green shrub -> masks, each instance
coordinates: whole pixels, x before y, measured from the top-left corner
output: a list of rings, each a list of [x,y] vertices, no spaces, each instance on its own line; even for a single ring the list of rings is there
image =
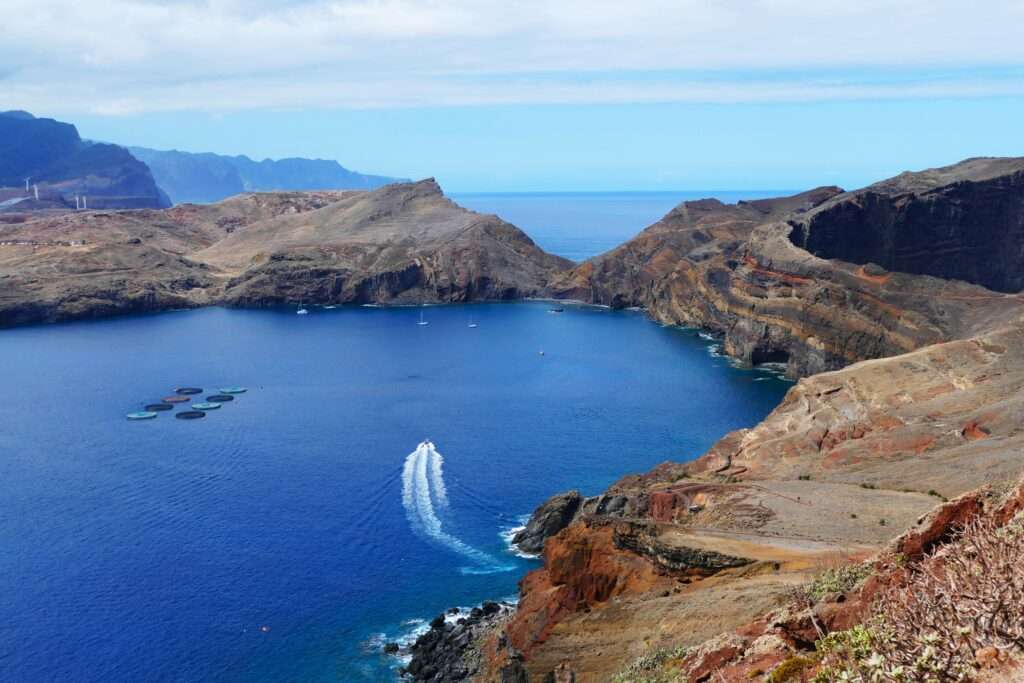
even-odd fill
[[[792,656],[779,664],[769,675],[766,679],[767,683],[784,683],[793,679],[808,667],[815,663],[812,659],[800,656]]]
[[[807,594],[817,602],[830,593],[844,593],[852,589],[871,573],[871,566],[867,564],[851,564],[827,569],[815,578],[807,590]]]
[[[682,659],[687,654],[687,648],[679,646],[674,648],[662,648],[650,653],[640,656],[612,678],[613,683],[673,683],[676,678],[675,672],[664,670],[664,665],[675,660]]]

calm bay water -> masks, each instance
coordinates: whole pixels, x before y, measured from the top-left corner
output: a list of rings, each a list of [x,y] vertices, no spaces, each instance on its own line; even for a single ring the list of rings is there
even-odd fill
[[[730,429],[754,424],[778,403],[788,384],[763,371],[734,369],[693,332],[661,328],[635,313],[574,306],[554,315],[541,303],[425,308],[428,325],[418,326],[419,308],[319,310],[300,318],[291,311],[205,310],[0,331],[0,359],[7,392],[0,414],[0,681],[164,681],[347,682],[393,680],[398,662],[379,653],[382,642],[411,636],[443,608],[514,595],[518,578],[537,562],[513,555],[502,536],[549,494],[574,487],[593,495],[627,472],[642,471],[664,460],[694,458]],[[496,213],[525,229],[547,250],[579,260],[615,247],[694,193],[462,194],[454,198],[472,209]],[[123,416],[183,386],[248,385],[249,391],[201,421],[185,422],[165,413],[152,422],[132,423]],[[725,202],[775,193],[717,193]],[[425,437],[440,452],[411,456]]]
[[[499,535],[549,494],[575,486],[592,495],[626,472],[643,470],[667,458],[691,459],[730,429],[754,423],[776,405],[787,385],[764,372],[733,369],[692,332],[661,328],[636,313],[569,307],[564,314],[548,313],[545,303],[427,307],[428,326],[417,326],[419,309],[340,309],[296,317],[292,311],[234,311],[215,309],[0,331],[7,399],[0,406],[0,681],[379,681],[392,679],[395,661],[378,654],[379,642],[403,635],[444,608],[514,594],[516,581],[535,562],[512,555]],[[124,415],[184,384],[200,386],[247,385],[250,391],[201,421],[187,422],[163,414],[152,422],[130,423]],[[403,502],[403,464],[422,439],[429,437],[442,455],[447,508],[431,497],[440,529],[424,528],[417,480],[412,480],[412,511]]]
[[[524,230],[545,250],[576,261],[581,261],[614,248],[633,237],[645,227],[657,221],[682,201],[713,197],[727,203],[792,194],[790,191],[659,191],[655,192],[548,192],[526,193],[454,193],[452,198],[465,207],[484,213],[494,213]]]

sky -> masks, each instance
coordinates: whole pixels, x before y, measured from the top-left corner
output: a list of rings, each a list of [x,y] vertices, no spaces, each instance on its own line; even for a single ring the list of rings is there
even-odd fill
[[[0,0],[0,109],[21,109],[75,123],[84,137],[127,144],[276,158],[287,156],[331,158],[362,172],[417,178],[433,176],[449,191],[800,189],[826,183],[855,188],[905,170],[927,168],[979,155],[1024,155],[1024,2],[992,0],[981,3],[907,0],[700,0],[425,1],[419,0],[184,0]]]

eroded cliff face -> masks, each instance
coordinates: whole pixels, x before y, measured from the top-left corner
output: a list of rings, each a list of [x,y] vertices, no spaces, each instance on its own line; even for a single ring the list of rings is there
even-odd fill
[[[834,199],[791,221],[793,228],[790,237],[795,244],[817,256],[865,265],[871,262],[889,270],[928,275],[974,283],[995,291],[1016,292],[1024,289],[1024,159],[972,159],[957,165],[899,177]]]
[[[1021,181],[1022,159],[981,164],[972,160],[948,169],[906,175],[854,193],[843,193],[837,188],[823,188],[789,198],[725,205],[713,200],[684,203],[628,243],[554,278],[550,288],[553,295],[615,306],[642,306],[659,322],[706,328],[722,335],[726,352],[747,363],[784,362],[791,377],[807,376],[861,360],[891,356],[986,329],[995,321],[1017,313],[1018,300],[966,282],[929,277],[928,273],[962,276],[977,283],[987,283],[984,254],[1001,239],[999,280],[1010,288],[1024,269],[1024,254],[1015,237],[1024,218],[1024,186]],[[914,249],[892,246],[894,234],[921,247],[946,234],[932,263],[959,262],[943,270],[917,263]],[[876,225],[874,215],[857,211],[881,197],[905,210],[894,214],[889,228]],[[895,249],[892,265],[918,265],[907,272],[891,272],[864,256],[871,250]],[[830,255],[864,262],[823,259],[796,245],[810,238]],[[851,212],[872,229],[849,234]],[[998,221],[986,222],[991,213]]]
[[[512,299],[540,294],[551,275],[571,263],[541,251],[521,230],[497,218],[468,211],[447,200],[433,179],[389,186],[372,192],[290,192],[242,195],[210,206],[183,205],[166,210],[33,213],[6,217],[0,228],[0,326],[205,305],[265,306],[289,303],[409,303]]]
[[[977,223],[994,214],[1008,226],[1017,220],[1020,195],[1019,161],[970,161],[956,167],[903,176],[854,194],[827,189],[760,207],[702,202],[684,204],[626,245],[555,278],[552,287],[556,294],[618,306],[641,305],[661,321],[704,327],[721,333],[726,351],[745,361],[786,360],[791,376],[804,376],[760,425],[726,435],[704,455],[687,464],[666,463],[645,474],[625,476],[600,498],[618,501],[612,510],[584,502],[574,522],[545,542],[545,566],[522,581],[520,608],[503,633],[505,649],[493,648],[495,662],[520,655],[532,681],[541,681],[559,666],[570,666],[581,683],[608,681],[638,656],[677,651],[672,671],[693,680],[744,680],[767,673],[787,658],[809,650],[819,635],[807,613],[792,613],[793,589],[805,586],[824,569],[870,558],[901,534],[900,556],[916,557],[949,537],[948,530],[985,506],[971,493],[927,517],[936,504],[982,486],[1016,481],[1024,470],[1024,392],[1024,301],[1019,295],[997,292],[966,281],[940,279],[923,272],[894,272],[875,264],[822,259],[793,243],[794,226],[807,225],[807,236],[881,198],[902,209],[868,238],[946,231],[949,259],[965,258],[960,277],[971,278],[974,231],[982,242],[992,236]],[[846,629],[863,616],[840,597],[816,607],[818,628]],[[1022,263],[1011,252],[1002,271],[1008,278]]]

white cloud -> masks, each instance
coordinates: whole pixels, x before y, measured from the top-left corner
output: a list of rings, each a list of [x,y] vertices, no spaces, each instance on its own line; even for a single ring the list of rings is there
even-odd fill
[[[155,110],[197,109],[210,111],[289,106],[387,107],[489,103],[663,101],[754,101],[1021,94],[1019,66],[1024,65],[1024,9],[1018,1],[990,1],[973,7],[964,2],[796,0],[566,0],[559,2],[360,0],[162,2],[141,0],[0,0],[0,46],[4,107],[20,107],[47,113],[130,113]]]

